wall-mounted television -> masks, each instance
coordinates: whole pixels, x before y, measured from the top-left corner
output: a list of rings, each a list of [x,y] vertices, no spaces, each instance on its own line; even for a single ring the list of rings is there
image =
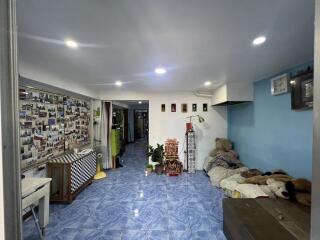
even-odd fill
[[[291,78],[290,82],[291,88],[291,108],[294,110],[298,110],[311,109],[313,106],[313,80],[314,76],[313,73],[313,69],[310,67],[308,67],[307,70],[300,72],[295,76]]]

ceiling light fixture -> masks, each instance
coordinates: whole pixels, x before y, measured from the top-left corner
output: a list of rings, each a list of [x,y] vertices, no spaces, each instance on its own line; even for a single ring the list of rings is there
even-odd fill
[[[142,101],[137,102],[140,104],[142,104]]]
[[[211,82],[210,81],[206,81],[205,83],[204,81],[204,86],[210,86],[211,84]]]
[[[120,81],[117,81],[116,80],[115,85],[120,87],[121,86],[124,84]]]
[[[166,73],[168,71],[164,68],[160,67],[157,68],[153,71],[157,74],[162,75]]]
[[[65,39],[65,44],[69,47],[75,49],[79,47],[77,46],[79,46],[77,42],[73,40],[67,39],[66,41]]]
[[[255,38],[252,43],[252,44],[257,46],[262,44],[266,41],[266,37],[264,36],[260,36],[256,38]]]

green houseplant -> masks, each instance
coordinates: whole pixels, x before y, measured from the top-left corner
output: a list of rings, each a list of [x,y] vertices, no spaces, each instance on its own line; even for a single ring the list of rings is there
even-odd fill
[[[156,144],[158,145],[154,148],[153,146],[149,145],[148,150],[147,156],[150,157],[153,162],[157,162],[160,163],[155,166],[155,170],[157,174],[162,174],[164,170],[163,157],[164,159],[164,146],[160,144]]]
[[[153,165],[151,164],[147,164],[146,166],[146,170],[149,174],[150,173],[153,171]]]

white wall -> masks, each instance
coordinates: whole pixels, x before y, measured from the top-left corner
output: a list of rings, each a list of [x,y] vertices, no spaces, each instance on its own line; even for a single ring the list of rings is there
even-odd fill
[[[165,94],[157,93],[152,94],[141,92],[122,92],[106,92],[99,97],[105,100],[149,100],[149,142],[152,146],[157,143],[163,143],[168,138],[176,138],[179,142],[179,148],[181,161],[184,158],[182,148],[184,142],[186,118],[188,116],[198,114],[205,118],[205,122],[201,124],[195,119],[194,122],[194,126],[197,136],[197,159],[196,166],[198,170],[202,169],[203,161],[213,147],[215,138],[227,136],[227,114],[226,107],[211,107],[211,100],[208,98],[202,98],[194,96],[193,93],[187,92],[178,92]],[[188,113],[181,113],[181,103],[188,103]],[[202,103],[208,103],[208,112],[202,112]],[[198,111],[194,113],[192,111],[192,103],[197,103],[198,107]],[[171,103],[176,103],[177,108],[177,112],[171,112]],[[166,112],[161,112],[161,104],[166,104]]]
[[[151,145],[155,145],[157,143],[163,143],[168,138],[176,138],[179,142],[179,151],[181,152],[180,159],[184,159],[183,151],[181,151],[185,140],[185,126],[187,121],[186,117],[191,115],[198,114],[205,118],[205,122],[199,123],[197,119],[193,119],[193,125],[196,132],[196,142],[197,150],[196,167],[198,170],[202,169],[203,163],[205,158],[213,147],[215,138],[220,137],[227,137],[227,116],[225,107],[214,108],[210,106],[210,99],[197,98],[191,95],[193,94],[180,94],[178,95],[174,94],[169,96],[167,95],[159,96],[156,98],[149,101],[149,119],[150,123],[149,126],[150,130],[149,141]],[[188,103],[188,113],[181,113],[181,103]],[[202,103],[208,103],[208,112],[202,112]],[[171,103],[176,103],[177,112],[171,112]],[[197,112],[192,112],[192,104],[197,102]],[[166,104],[166,112],[161,112],[161,104]]]

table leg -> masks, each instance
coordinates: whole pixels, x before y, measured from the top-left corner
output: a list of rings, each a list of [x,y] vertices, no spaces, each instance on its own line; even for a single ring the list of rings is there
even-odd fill
[[[49,220],[49,190],[48,193],[42,197],[39,201],[39,222],[40,226],[42,229],[46,227],[47,224],[48,226]],[[49,189],[49,186],[45,186],[48,187]]]

